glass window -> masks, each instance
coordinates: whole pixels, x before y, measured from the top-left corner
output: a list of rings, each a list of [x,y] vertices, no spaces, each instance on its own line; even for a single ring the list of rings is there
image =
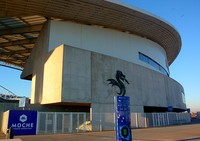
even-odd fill
[[[140,52],[139,54],[139,59],[143,61],[144,61],[144,57]]]
[[[144,54],[139,52],[139,59],[144,62],[146,62],[146,63],[151,65],[153,67],[160,71],[161,73],[166,75],[169,76],[169,75],[165,69],[159,64],[155,61],[149,57],[145,55]]]
[[[159,63],[158,65],[155,61],[151,60],[150,61],[150,65],[157,69],[158,71],[159,69]]]
[[[186,105],[185,95],[182,91],[181,93],[182,95],[182,99],[183,103],[185,103]]]

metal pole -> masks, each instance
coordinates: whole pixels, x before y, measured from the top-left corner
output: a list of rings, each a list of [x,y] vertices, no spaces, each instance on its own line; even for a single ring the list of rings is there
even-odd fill
[[[169,113],[167,113],[167,125],[169,125]]]
[[[102,113],[100,111],[100,133],[102,130]]]
[[[55,111],[54,114],[53,119],[54,117],[53,121],[54,120],[53,124],[54,122],[53,126],[54,130],[54,134],[55,134],[57,130],[56,131],[57,123],[57,113]]]
[[[37,124],[36,128],[37,126],[36,130],[36,134],[38,134],[39,130],[40,122],[39,123],[40,117],[40,112],[37,112]]]
[[[139,127],[138,124],[139,126],[138,121],[138,113],[135,113],[135,118],[136,116],[135,120],[136,118],[136,127],[138,128]]]

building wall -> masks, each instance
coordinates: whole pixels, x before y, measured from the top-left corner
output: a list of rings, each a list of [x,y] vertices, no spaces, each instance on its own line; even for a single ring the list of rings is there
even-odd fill
[[[43,87],[44,69],[44,65],[46,61],[46,59],[48,59],[49,54],[48,50],[49,42],[49,31],[50,23],[48,22],[46,22],[43,27],[38,38],[34,48],[33,48],[29,57],[26,62],[26,64],[21,76],[22,79],[26,79],[30,77],[32,78],[31,95],[31,103],[41,103],[42,101],[43,92]]]
[[[132,106],[131,111],[134,112],[143,112],[143,106],[148,106],[165,107],[172,106],[175,108],[180,108],[185,110],[186,106],[182,98],[182,93],[184,93],[183,87],[179,83],[172,79],[164,75],[157,72],[141,66],[139,65],[108,56],[96,53],[92,53],[92,104],[101,104],[102,108],[97,108],[101,113],[101,109],[104,109],[109,106],[105,104],[113,104],[113,97],[115,93],[120,90],[111,87],[111,85],[108,86],[106,80],[110,78],[115,78],[116,70],[121,70],[125,75],[130,84],[126,84],[127,91],[127,95],[130,96],[130,105]]]
[[[62,94],[61,92],[62,98],[62,102],[77,103],[83,103],[81,104],[91,103],[91,52],[84,50],[70,47],[66,45],[64,47],[64,55],[62,56],[64,61],[63,64],[63,73],[59,75],[63,76],[62,77]]]
[[[63,75],[63,64],[64,46],[62,45],[56,48],[52,51],[48,53],[48,58],[44,64],[44,69],[43,82],[42,99],[42,104],[51,103],[56,103],[61,102],[62,97],[61,92],[62,94],[62,86],[63,79],[62,81]]]
[[[86,25],[69,22],[55,21],[51,21],[50,26],[49,51],[53,50],[54,48],[62,44],[71,46],[94,52],[103,54],[114,57],[133,63],[138,64],[157,71],[151,66],[139,60],[138,59],[138,51],[148,56],[154,60],[162,66],[168,72],[168,67],[166,55],[165,51],[161,46],[154,42],[145,38],[135,35],[131,34],[98,26]]]
[[[126,85],[127,89],[127,95],[130,96],[131,108],[131,112],[143,112],[143,106],[150,106],[163,107],[172,106],[175,108],[185,109],[186,105],[183,101],[182,94],[184,91],[181,85],[173,79],[158,72],[141,65],[138,56],[138,51],[142,51],[148,53],[154,58],[158,57],[157,61],[161,61],[166,59],[165,54],[161,47],[157,44],[146,39],[112,30],[96,27],[92,27],[69,23],[58,22],[58,24],[63,24],[67,27],[67,31],[62,25],[58,26],[57,23],[51,22],[57,26],[50,25],[50,22],[45,25],[36,45],[33,50],[25,68],[22,74],[22,78],[27,76],[32,75],[32,103],[53,104],[62,104],[66,103],[74,105],[79,104],[91,104],[92,110],[94,112],[113,112],[113,98],[115,93],[118,89],[107,85],[107,79],[114,78],[117,70],[121,70],[126,76],[130,84]],[[92,38],[92,33],[88,33],[88,37],[81,36],[78,35],[85,30],[84,32],[93,32],[94,38]],[[135,43],[133,46],[127,46],[130,42]],[[131,56],[136,59],[132,63]],[[63,32],[62,30],[58,27],[63,27]],[[87,38],[87,42],[82,38]],[[122,38],[113,38],[119,36]],[[87,45],[88,49],[83,47]],[[61,45],[64,41],[65,45]],[[83,29],[88,27],[88,30]],[[74,29],[70,27],[75,26]],[[89,34],[91,37],[89,40]]]
[[[136,64],[131,63],[120,59],[97,53],[84,50],[64,45],[64,59],[63,76],[62,87],[63,85],[61,96],[62,94],[62,102],[88,103],[92,104],[93,111],[98,112],[108,111],[113,112],[113,98],[117,91],[119,91],[118,88],[112,88],[111,85],[106,85],[108,84],[107,79],[111,78],[115,78],[116,70],[121,70],[126,76],[130,84],[126,85],[127,89],[127,95],[130,96],[131,101],[131,112],[143,112],[143,106],[148,106],[165,107],[172,106],[175,108],[185,109],[186,107],[184,103],[183,104],[182,94],[184,91],[182,87],[179,83],[172,79],[166,76],[155,71]]]
[[[7,112],[0,113],[2,114],[1,117],[2,121],[1,122],[1,130],[5,135],[8,128],[9,112],[10,111],[5,111]]]

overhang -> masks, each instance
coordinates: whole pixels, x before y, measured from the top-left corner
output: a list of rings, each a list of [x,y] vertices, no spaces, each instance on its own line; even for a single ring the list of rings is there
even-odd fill
[[[57,20],[68,21],[90,25],[97,25],[101,26],[105,28],[110,28],[137,35],[148,39],[153,41],[157,43],[164,48],[166,52],[169,65],[174,61],[178,54],[181,48],[181,39],[179,33],[170,25],[166,22],[152,15],[134,8],[119,4],[107,1],[101,0],[32,0],[0,0],[0,61],[23,68],[30,54],[31,50],[34,46],[37,39],[44,23],[48,20]]]

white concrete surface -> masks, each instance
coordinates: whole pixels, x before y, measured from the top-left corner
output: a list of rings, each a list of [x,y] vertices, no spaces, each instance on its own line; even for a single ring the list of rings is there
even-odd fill
[[[3,112],[2,115],[2,119],[1,123],[2,127],[1,125],[1,131],[5,134],[6,134],[8,127],[9,113],[9,111],[5,111],[7,112]]]
[[[168,67],[166,55],[165,51],[161,46],[154,42],[145,38],[135,35],[115,30],[105,28],[98,26],[92,26],[80,24],[69,22],[55,21],[51,21],[50,26],[49,48],[47,49],[50,51],[62,44],[71,46],[107,55],[114,57],[133,63],[138,64],[157,71],[159,71],[148,64],[139,60],[138,51],[148,56],[154,60],[162,66],[168,72]]]
[[[130,84],[126,84],[127,90],[127,95],[130,96],[131,112],[144,112],[143,107],[146,106],[165,107],[172,106],[175,108],[185,109],[186,107],[182,97],[184,90],[180,84],[171,78],[146,67],[140,64],[143,62],[139,60],[138,51],[145,53],[157,61],[163,62],[164,64],[166,58],[164,50],[157,44],[146,39],[132,35],[108,29],[63,22],[48,22],[40,34],[37,46],[33,50],[26,67],[22,74],[22,78],[31,75],[33,80],[32,89],[32,103],[53,104],[70,104],[74,105],[87,104],[96,112],[103,112],[109,110],[106,112],[113,112],[113,97],[118,88],[109,86],[107,84],[107,79],[111,78],[115,78],[116,70],[121,70],[125,75]]]

